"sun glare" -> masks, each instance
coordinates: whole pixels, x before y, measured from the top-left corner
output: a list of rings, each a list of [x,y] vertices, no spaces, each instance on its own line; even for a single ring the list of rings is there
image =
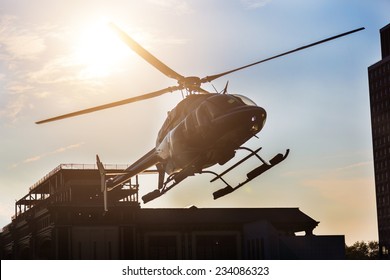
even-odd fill
[[[80,36],[75,45],[73,57],[75,63],[83,66],[83,69],[80,75],[82,79],[88,79],[99,78],[108,76],[117,70],[124,58],[129,56],[132,52],[119,39],[109,27],[107,21],[100,21],[84,29],[80,34]]]

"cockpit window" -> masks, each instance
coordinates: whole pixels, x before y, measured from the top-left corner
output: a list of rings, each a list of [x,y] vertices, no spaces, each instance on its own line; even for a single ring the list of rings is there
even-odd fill
[[[237,94],[233,94],[233,95],[241,100],[244,104],[253,106],[257,106],[255,102],[252,101],[252,100],[245,96]]]

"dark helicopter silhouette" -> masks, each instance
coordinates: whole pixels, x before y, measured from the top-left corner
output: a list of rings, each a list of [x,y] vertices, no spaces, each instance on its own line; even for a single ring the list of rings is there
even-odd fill
[[[105,193],[117,187],[122,186],[133,177],[155,165],[159,176],[157,189],[147,194],[142,198],[145,203],[160,196],[189,176],[199,173],[213,173],[215,177],[212,181],[219,179],[225,183],[227,187],[214,192],[214,200],[232,192],[282,161],[288,156],[289,150],[287,149],[285,154],[278,154],[266,163],[258,154],[261,148],[254,151],[241,146],[260,131],[264,125],[267,115],[265,110],[245,96],[233,94],[227,94],[227,83],[223,93],[211,93],[203,89],[201,85],[234,72],[341,37],[364,29],[363,27],[334,36],[228,71],[214,75],[201,78],[193,76],[188,77],[180,75],[154,56],[111,22],[110,26],[129,47],[162,73],[170,78],[177,80],[177,85],[142,95],[43,120],[36,123],[39,124],[58,120],[156,97],[163,94],[180,90],[187,92],[187,96],[170,111],[158,134],[155,147],[131,165],[120,174],[105,180],[108,174],[97,155],[97,162],[102,178],[102,189]],[[261,165],[249,172],[245,181],[234,187],[231,186],[221,177],[252,156],[256,156],[261,161]],[[250,154],[220,174],[205,169],[216,164],[223,165],[234,157],[237,149],[246,149]],[[166,180],[164,174],[168,175]]]

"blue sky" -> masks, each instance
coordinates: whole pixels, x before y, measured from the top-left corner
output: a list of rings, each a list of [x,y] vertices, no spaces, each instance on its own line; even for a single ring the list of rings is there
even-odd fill
[[[97,1],[2,0],[0,11],[0,117],[1,136],[0,185],[2,194],[0,200],[0,225],[7,225],[14,212],[14,203],[28,192],[29,187],[61,163],[94,163],[95,155],[99,154],[104,162],[126,164],[135,160],[153,147],[157,133],[168,111],[181,99],[180,93],[168,94],[155,99],[68,120],[37,126],[35,121],[60,114],[157,90],[175,84],[124,46],[106,30],[105,21],[113,21],[174,70],[185,76],[206,76],[226,71],[333,35],[364,26],[367,30],[220,78],[204,88],[212,90],[212,85],[221,90],[229,80],[229,92],[246,95],[268,111],[267,123],[257,139],[250,140],[246,145],[253,148],[263,146],[262,154],[266,159],[289,148],[291,153],[286,161],[233,194],[214,202],[211,194],[222,186],[217,182],[210,184],[208,175],[191,177],[165,196],[144,207],[184,207],[192,204],[201,207],[297,207],[320,223],[314,234],[344,234],[348,244],[358,240],[377,240],[377,232],[367,76],[367,67],[380,59],[379,29],[390,22],[388,1],[285,0],[185,1],[172,0],[126,1],[121,0]],[[245,173],[258,162],[252,160],[231,176],[232,181],[242,181]],[[152,191],[157,179],[143,176],[141,183],[142,192]]]

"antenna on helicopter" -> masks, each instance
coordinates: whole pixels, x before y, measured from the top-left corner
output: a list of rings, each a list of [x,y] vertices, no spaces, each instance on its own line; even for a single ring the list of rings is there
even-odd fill
[[[228,80],[222,93],[223,94],[227,94],[227,90],[229,82]]]

